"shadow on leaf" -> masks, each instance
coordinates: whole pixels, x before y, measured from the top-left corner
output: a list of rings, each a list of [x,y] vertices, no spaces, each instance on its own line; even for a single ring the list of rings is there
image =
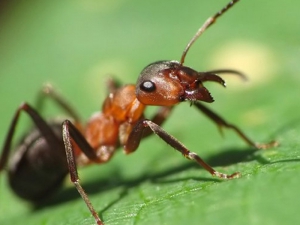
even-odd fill
[[[208,181],[212,182],[221,182],[221,180],[213,177],[209,178],[205,178],[200,176],[189,176],[182,178],[175,178],[169,179],[169,177],[190,169],[204,169],[194,162],[188,161],[176,166],[154,174],[143,174],[136,178],[132,179],[124,179],[119,173],[117,169],[109,174],[108,178],[99,180],[96,179],[90,182],[83,182],[83,186],[85,190],[90,196],[97,193],[102,192],[113,189],[121,186],[124,190],[120,193],[119,198],[115,200],[105,208],[108,208],[127,194],[128,190],[133,187],[137,186],[146,181],[149,181],[155,183],[168,183],[184,181],[189,180],[195,180],[204,182]],[[213,156],[206,160],[207,163],[213,167],[228,166],[239,162],[246,161],[258,160],[259,162],[264,164],[270,162],[263,161],[255,154],[256,150],[254,149],[248,149],[244,150],[231,148],[231,149],[224,150],[219,154]],[[75,188],[76,187],[67,187],[69,188],[64,188],[54,195],[42,202],[38,203],[34,205],[34,210],[39,210],[46,207],[50,207],[61,203],[70,201],[74,199],[80,198],[80,196]]]

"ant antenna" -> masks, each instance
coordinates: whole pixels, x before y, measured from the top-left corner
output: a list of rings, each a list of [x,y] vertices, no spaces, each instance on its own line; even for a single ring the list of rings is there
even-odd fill
[[[222,9],[213,16],[208,18],[205,22],[199,29],[187,45],[182,55],[180,62],[180,66],[182,66],[184,62],[186,55],[191,46],[199,37],[202,33],[216,21],[218,17],[219,17],[223,14],[229,9],[236,3],[240,0],[233,0],[230,2]]]

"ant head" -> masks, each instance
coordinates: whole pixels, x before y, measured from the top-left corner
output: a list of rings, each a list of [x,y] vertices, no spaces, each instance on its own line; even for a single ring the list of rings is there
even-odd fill
[[[225,86],[225,82],[218,76],[209,72],[198,72],[188,67],[182,66],[178,61],[158,61],[147,66],[141,73],[136,86],[136,96],[141,103],[148,105],[167,106],[171,106],[183,101],[197,101],[213,102],[213,99],[207,89],[203,86],[203,82],[208,81],[215,81]]]
[[[141,73],[136,86],[136,95],[138,100],[142,103],[146,105],[171,106],[185,100],[192,101],[198,101],[213,102],[213,99],[207,89],[203,86],[203,82],[208,81],[212,81],[217,82],[225,86],[225,82],[218,76],[214,74],[214,71],[208,72],[198,72],[188,67],[183,66],[184,61],[188,51],[193,44],[201,35],[206,29],[216,22],[216,20],[230,8],[240,0],[233,0],[226,5],[226,6],[211,17],[206,20],[187,45],[181,57],[180,62],[174,61],[161,61],[155,62],[147,66]],[[241,75],[239,72],[230,70],[221,70],[222,73],[230,71],[231,72]]]

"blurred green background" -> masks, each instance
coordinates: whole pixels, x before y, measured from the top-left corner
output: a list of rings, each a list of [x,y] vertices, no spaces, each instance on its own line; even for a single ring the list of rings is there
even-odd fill
[[[298,211],[299,205],[300,140],[299,77],[300,36],[299,1],[250,1],[242,0],[203,35],[188,53],[185,64],[200,71],[222,68],[239,69],[248,75],[250,81],[244,82],[235,77],[226,75],[227,89],[215,84],[207,85],[216,101],[210,106],[228,120],[239,126],[255,140],[263,142],[275,139],[281,143],[280,147],[260,152],[253,152],[232,131],[225,131],[224,139],[219,135],[215,126],[186,103],[178,106],[164,126],[165,129],[219,170],[228,173],[239,171],[243,174],[242,178],[230,181],[222,181],[213,178],[204,170],[187,161],[154,136],[142,142],[137,152],[126,157],[120,150],[108,165],[97,165],[79,169],[82,181],[96,209],[107,225],[116,224],[266,224],[296,224],[300,219]],[[1,114],[0,144],[2,145],[13,114],[20,103],[26,101],[34,105],[39,91],[45,82],[50,82],[75,107],[85,120],[100,108],[106,93],[105,79],[113,77],[124,83],[134,83],[142,69],[148,64],[157,60],[168,59],[179,60],[184,47],[200,26],[207,18],[227,4],[228,0],[210,1],[199,0],[175,1],[102,0],[48,1],[13,1],[0,2],[0,92]],[[8,188],[4,172],[0,181],[0,224],[93,224],[93,220],[72,184],[67,181],[64,189],[46,206],[34,209],[27,203],[17,198]],[[48,118],[65,115],[49,101],[43,111],[43,117]],[[22,116],[15,139],[32,124],[26,116]]]

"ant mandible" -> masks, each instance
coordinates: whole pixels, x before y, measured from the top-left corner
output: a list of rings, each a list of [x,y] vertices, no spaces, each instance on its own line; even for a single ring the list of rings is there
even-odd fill
[[[240,72],[233,70],[217,70],[205,72],[198,72],[188,67],[183,66],[186,54],[191,46],[202,33],[239,0],[233,0],[213,16],[208,18],[189,43],[183,52],[180,62],[174,61],[157,61],[147,66],[141,73],[136,84],[126,85],[119,88],[113,82],[109,83],[110,93],[103,103],[102,112],[95,113],[84,127],[74,110],[48,86],[43,92],[52,99],[73,118],[73,123],[66,119],[62,124],[57,122],[47,123],[36,110],[26,103],[21,104],[15,113],[6,138],[0,160],[0,171],[4,170],[7,164],[12,140],[21,111],[26,112],[34,122],[36,129],[29,133],[18,147],[8,167],[8,175],[10,186],[20,197],[33,202],[39,201],[56,190],[64,180],[65,176],[69,174],[71,179],[96,221],[97,225],[104,225],[93,207],[87,195],[79,182],[77,170],[77,165],[87,165],[93,163],[99,164],[108,162],[119,145],[123,147],[126,154],[132,153],[137,149],[142,138],[154,133],[188,159],[193,160],[214,176],[225,179],[237,178],[241,174],[237,172],[229,175],[216,171],[206,163],[195,153],[190,151],[180,142],[161,128],[161,124],[167,119],[172,108],[180,102],[188,101],[217,124],[220,129],[224,127],[232,129],[249,145],[258,149],[265,149],[276,145],[276,141],[265,144],[256,144],[237,127],[228,123],[218,115],[199,102],[202,101],[210,103],[214,101],[208,90],[203,86],[203,82],[212,81],[225,86],[224,80],[215,74],[230,73],[243,76]],[[151,121],[144,118],[144,111],[147,105],[162,106]]]

